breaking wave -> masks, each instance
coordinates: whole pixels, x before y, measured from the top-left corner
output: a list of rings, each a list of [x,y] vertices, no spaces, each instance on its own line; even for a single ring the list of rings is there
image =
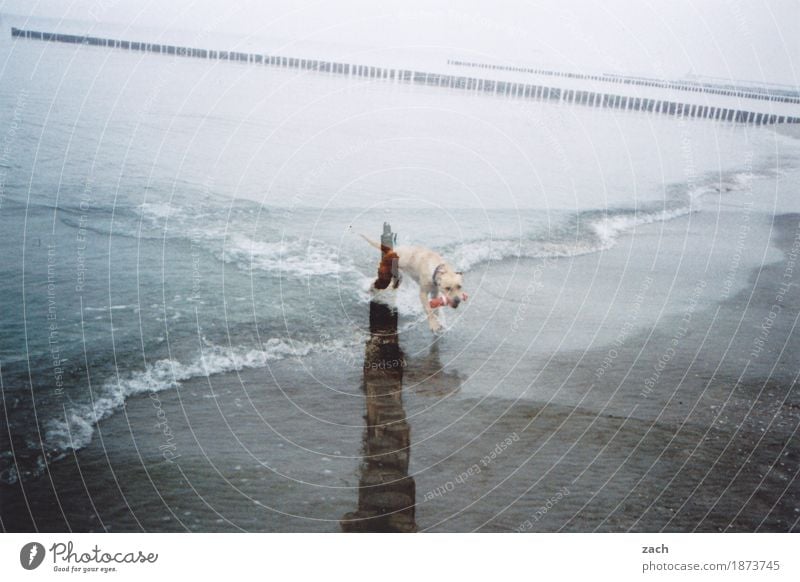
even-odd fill
[[[509,239],[481,239],[458,245],[452,249],[451,255],[458,269],[467,270],[481,263],[499,261],[516,258],[557,258],[578,256],[610,249],[615,245],[620,236],[633,231],[639,226],[672,220],[690,214],[696,210],[690,200],[685,203],[657,210],[645,211],[637,211],[628,209],[603,212],[595,211],[579,214],[573,223],[544,237]]]
[[[269,362],[306,356],[313,351],[329,351],[342,347],[337,344],[316,344],[300,341],[288,341],[272,338],[265,343],[262,350],[246,347],[230,348],[209,344],[195,360],[185,363],[172,359],[162,359],[150,364],[143,370],[132,372],[118,379],[111,379],[104,384],[90,403],[80,404],[72,403],[66,407],[64,417],[50,420],[46,426],[44,441],[47,448],[55,453],[85,447],[91,440],[97,423],[122,407],[128,398],[137,394],[162,391],[178,387],[183,382],[196,377],[207,377],[215,374],[267,366]]]

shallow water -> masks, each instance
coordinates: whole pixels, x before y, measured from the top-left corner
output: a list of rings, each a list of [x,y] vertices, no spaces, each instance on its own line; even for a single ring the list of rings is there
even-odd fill
[[[557,351],[596,348],[614,340],[614,322],[623,321],[635,293],[653,270],[647,301],[630,333],[681,312],[699,277],[722,278],[724,289],[700,298],[709,305],[744,288],[752,268],[778,259],[768,243],[773,215],[796,210],[800,141],[768,129],[465,95],[434,89],[80,47],[11,40],[5,21],[1,37],[0,126],[10,150],[2,165],[0,337],[4,402],[17,466],[5,445],[0,468],[4,482],[41,473],[44,465],[92,442],[98,421],[119,413],[132,395],[175,389],[194,378],[288,362],[303,370],[306,358],[324,355],[358,361],[366,331],[367,292],[377,256],[355,233],[376,233],[389,220],[402,242],[435,247],[466,272],[473,303],[446,315],[453,344],[481,345],[479,352],[536,367],[537,357]],[[596,257],[620,244],[648,245],[655,253],[638,253],[624,281],[607,279]],[[421,313],[415,290],[406,284],[398,296],[402,327],[423,352]],[[465,392],[479,385],[481,362],[473,357],[442,362],[466,377]],[[503,397],[516,397],[525,386],[518,376],[501,384]],[[522,326],[509,318],[524,302],[536,295]],[[560,259],[573,261],[569,272],[545,266]],[[673,230],[698,221],[705,227],[683,235]],[[498,344],[516,346],[493,355]]]

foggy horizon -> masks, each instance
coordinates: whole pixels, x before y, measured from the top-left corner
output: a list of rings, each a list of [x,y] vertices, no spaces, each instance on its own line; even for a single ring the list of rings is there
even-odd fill
[[[682,2],[665,5],[618,0],[601,6],[577,2],[564,7],[550,0],[538,3],[510,2],[498,7],[468,1],[455,9],[442,2],[390,2],[375,6],[356,0],[331,4],[316,2],[271,2],[267,5],[248,2],[230,7],[208,0],[197,2],[182,1],[159,7],[150,2],[142,8],[130,0],[80,0],[67,6],[55,1],[40,2],[33,8],[18,0],[0,1],[0,14],[13,18],[47,18],[86,22],[94,30],[110,25],[153,29],[168,36],[172,32],[206,32],[233,35],[250,42],[268,38],[288,47],[317,43],[357,46],[360,51],[442,51],[457,57],[590,73],[609,73],[675,79],[699,78],[798,86],[796,63],[800,57],[800,40],[790,29],[800,11],[797,2],[758,3]]]

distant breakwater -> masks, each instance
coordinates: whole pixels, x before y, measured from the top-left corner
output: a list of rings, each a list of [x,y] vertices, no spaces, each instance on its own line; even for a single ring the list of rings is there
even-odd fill
[[[406,69],[381,67],[286,56],[184,47],[164,44],[27,30],[11,27],[12,37],[53,42],[94,46],[141,52],[282,68],[305,70],[346,76],[415,84],[511,98],[565,103],[593,107],[645,112],[655,114],[753,124],[800,123],[800,117],[733,108],[600,92],[542,85],[418,71]]]
[[[455,66],[488,70],[496,70],[572,79],[594,81],[606,83],[648,87],[690,92],[695,92],[734,97],[742,99],[751,99],[781,103],[800,104],[800,98],[796,92],[783,89],[748,87],[740,87],[733,85],[723,85],[715,83],[706,83],[695,81],[677,81],[609,74],[598,75],[558,71],[526,67],[467,61],[450,59],[447,64]]]

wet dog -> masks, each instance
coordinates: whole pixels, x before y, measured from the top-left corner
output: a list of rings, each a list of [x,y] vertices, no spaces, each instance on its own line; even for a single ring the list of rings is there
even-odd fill
[[[426,314],[429,326],[434,333],[439,333],[442,328],[435,310],[430,304],[430,298],[444,296],[447,300],[447,305],[457,309],[464,296],[463,289],[463,272],[455,271],[436,251],[420,246],[399,246],[392,249],[361,235],[368,243],[384,252],[376,287],[384,289],[389,286],[388,272],[394,280],[394,287],[398,286],[402,274],[409,275],[420,287],[419,297]]]

